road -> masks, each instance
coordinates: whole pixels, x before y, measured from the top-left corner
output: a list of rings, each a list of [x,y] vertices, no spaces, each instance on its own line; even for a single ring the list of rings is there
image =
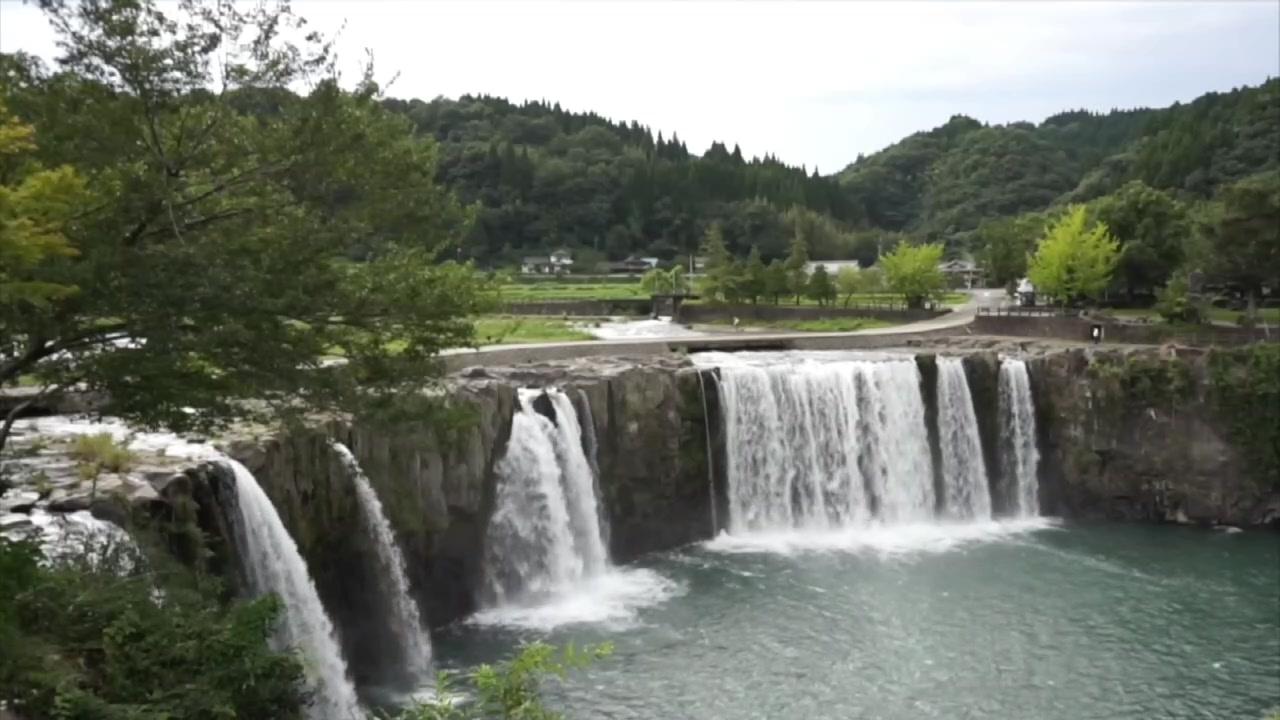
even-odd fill
[[[884,346],[893,344],[894,337],[927,334],[943,335],[971,323],[980,307],[999,307],[1005,298],[1003,289],[968,291],[969,301],[953,307],[952,312],[929,320],[888,327],[846,332],[731,332],[700,337],[660,337],[540,343],[488,345],[473,349],[455,349],[442,352],[446,363],[453,369],[477,364],[534,362],[546,360],[564,360],[588,356],[645,354],[678,351],[764,349],[831,349]]]

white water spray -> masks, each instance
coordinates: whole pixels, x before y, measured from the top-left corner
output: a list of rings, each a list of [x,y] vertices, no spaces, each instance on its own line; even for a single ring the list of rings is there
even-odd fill
[[[474,622],[546,629],[564,624],[588,622],[615,622],[631,618],[634,608],[660,601],[671,595],[677,587],[649,569],[615,569],[609,561],[594,469],[584,450],[584,428],[569,397],[559,390],[525,390],[519,392],[520,408],[514,415],[507,447],[496,468],[498,479],[494,513],[489,524],[485,550],[486,585],[490,596],[489,607],[472,618]],[[534,404],[544,395],[555,417],[554,421],[535,410]],[[583,421],[590,423],[589,410],[583,410]]]
[[[938,369],[938,425],[941,448],[944,485],[946,490],[945,511],[952,519],[983,520],[991,518],[991,503],[986,470],[975,411],[962,361],[958,358],[939,357],[937,361]]]
[[[234,473],[237,511],[232,519],[241,555],[254,592],[274,593],[284,606],[272,643],[278,649],[297,648],[303,655],[305,672],[314,698],[308,714],[314,720],[355,720],[366,717],[360,707],[331,621],[327,615],[303,560],[272,503],[252,474],[239,462],[226,457],[224,461]]]
[[[491,521],[486,551],[489,588],[498,604],[522,596],[546,595],[604,570],[608,561],[601,534],[592,473],[581,444],[581,430],[569,398],[557,390],[544,391],[556,412],[556,423],[534,410],[534,403],[543,390],[520,390],[520,409],[514,416],[508,448],[496,467],[499,478],[494,516]]]
[[[1039,457],[1034,406],[1026,361],[1013,358],[1003,358],[1000,365],[999,384],[1000,421],[1002,441],[1002,462],[1005,478],[1012,481],[1011,512],[1018,517],[1034,517],[1039,515],[1038,480]]]
[[[378,575],[384,584],[383,595],[389,602],[392,613],[390,621],[402,651],[408,672],[419,685],[432,682],[432,649],[429,636],[423,629],[418,609],[411,593],[404,559],[377,495],[354,455],[344,444],[335,442],[332,446],[355,485],[358,500],[365,523],[372,533],[381,571]]]
[[[837,360],[819,363],[799,355],[787,363],[761,364],[737,360],[721,365],[720,386],[725,427],[730,508],[729,530],[734,533],[804,529],[819,530],[861,525],[874,521],[897,522],[931,517],[935,503],[919,374],[912,359]]]

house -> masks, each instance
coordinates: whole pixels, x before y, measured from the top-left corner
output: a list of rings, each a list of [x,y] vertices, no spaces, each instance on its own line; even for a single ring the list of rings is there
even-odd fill
[[[541,274],[553,274],[558,275],[569,274],[572,270],[574,262],[570,251],[566,249],[560,249],[547,256],[527,256],[522,258],[521,273],[526,275]]]
[[[659,259],[655,257],[642,258],[633,255],[620,262],[604,262],[599,264],[598,271],[607,274],[632,274],[636,276],[658,266]]]
[[[981,283],[983,276],[983,269],[971,260],[955,259],[942,262],[938,265],[938,269],[947,279],[947,286],[951,288],[972,288],[976,285]]]

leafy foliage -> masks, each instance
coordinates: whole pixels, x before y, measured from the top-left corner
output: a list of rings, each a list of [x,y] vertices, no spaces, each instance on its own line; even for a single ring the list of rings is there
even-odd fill
[[[1170,194],[1150,187],[1139,181],[1131,181],[1112,194],[1099,199],[1091,207],[1093,218],[1106,225],[1121,247],[1118,275],[1128,291],[1147,290],[1163,285],[1181,265],[1185,256],[1185,247],[1191,231],[1189,214],[1185,206]]]
[[[1220,416],[1227,425],[1234,439],[1244,451],[1248,470],[1263,487],[1280,490],[1280,344],[1258,343],[1245,348],[1228,350],[1214,349],[1209,356],[1212,391]]]
[[[890,291],[901,296],[910,308],[922,308],[927,300],[942,298],[947,282],[938,267],[943,255],[943,246],[936,243],[915,246],[903,244],[881,258],[880,266],[884,275],[884,284]]]
[[[608,644],[576,648],[571,644],[559,651],[544,642],[536,641],[521,646],[512,658],[497,665],[482,665],[473,671],[468,679],[476,694],[476,701],[472,703],[459,703],[453,700],[447,675],[438,675],[437,694],[441,699],[417,705],[398,716],[396,720],[558,720],[563,716],[546,708],[540,696],[540,685],[545,676],[565,678],[570,670],[586,668],[592,661],[609,656],[613,648]]]
[[[1086,206],[1073,204],[1062,217],[1048,226],[1033,255],[1028,259],[1028,276],[1038,291],[1054,298],[1063,305],[1081,298],[1096,298],[1106,289],[1119,259],[1118,243],[1112,238],[1105,223],[1088,223]]]
[[[0,384],[29,375],[52,387],[80,385],[113,398],[112,412],[138,424],[180,429],[213,425],[254,410],[289,415],[317,408],[367,408],[386,404],[430,384],[441,348],[470,344],[473,326],[465,319],[483,304],[471,269],[443,260],[470,223],[470,213],[436,183],[436,144],[414,135],[408,120],[383,108],[377,87],[368,74],[353,93],[339,88],[326,45],[312,34],[295,44],[282,39],[303,26],[283,5],[239,6],[210,0],[182,5],[190,16],[178,22],[152,1],[116,0],[88,3],[40,1],[59,35],[64,56],[53,73],[26,56],[0,56],[0,100],[23,120],[4,124],[5,147],[25,152],[21,186],[5,186],[1,207],[5,273],[18,272],[20,283],[0,301]],[[322,368],[322,359],[337,348],[348,362]],[[300,96],[277,88],[303,85],[317,77]],[[38,147],[25,140],[27,124],[35,127]]]
[[[84,200],[83,183],[71,168],[64,166],[54,170],[42,170],[30,156],[36,148],[33,127],[10,115],[0,99],[0,307],[47,307],[52,301],[72,295],[77,288],[45,279],[41,271],[44,264],[77,254],[63,234],[63,227],[74,214],[75,206]]]
[[[1201,217],[1202,231],[1207,235],[1213,251],[1208,258],[1209,269],[1245,288],[1253,299],[1264,283],[1280,283],[1280,169],[1251,176],[1223,188],[1210,208]]]
[[[35,544],[0,539],[0,701],[20,716],[35,718],[92,718],[104,720],[162,720],[178,717],[200,720],[221,720],[228,717],[301,718],[306,699],[301,693],[303,669],[294,655],[269,649],[267,639],[280,606],[272,597],[224,606],[211,599],[218,593],[183,579],[181,570],[161,574],[102,546],[92,546],[85,554],[42,565]]]

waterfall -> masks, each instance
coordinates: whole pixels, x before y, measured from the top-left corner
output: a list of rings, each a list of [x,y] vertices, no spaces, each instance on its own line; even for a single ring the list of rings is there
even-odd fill
[[[730,504],[729,530],[734,533],[766,530],[835,528],[875,521],[896,522],[930,518],[935,503],[919,373],[913,359],[876,361],[868,360],[766,364],[734,363],[720,367],[720,390],[727,447],[727,473]]]
[[[411,594],[404,559],[377,495],[355,457],[344,444],[335,442],[332,446],[342,463],[348,476],[353,480],[363,518],[373,537],[381,570],[379,576],[384,584],[383,595],[389,602],[391,613],[390,622],[401,647],[409,674],[419,685],[432,682],[432,650],[429,636],[424,632],[416,603]]]
[[[583,449],[582,432],[572,401],[561,390],[520,390],[520,409],[514,414],[508,447],[496,467],[498,478],[495,507],[486,542],[486,582],[496,605],[525,597],[545,596],[605,571],[609,564],[603,536],[593,474]],[[555,414],[555,421],[538,412],[534,406],[540,396],[545,396]]]
[[[325,611],[304,561],[271,502],[254,477],[242,464],[228,458],[222,460],[230,467],[235,477],[236,511],[231,513],[237,544],[252,588],[259,593],[274,593],[285,608],[278,621],[273,643],[277,649],[295,649],[302,654],[310,690],[313,694],[309,715],[313,720],[354,720],[365,717],[359,706],[354,688],[347,676],[347,670],[332,623]]]
[[[975,411],[963,364],[959,358],[938,357],[938,427],[942,453],[945,494],[944,502],[947,514],[954,519],[988,519],[991,515],[991,503],[986,470]]]
[[[1012,482],[1010,507],[1016,517],[1034,517],[1039,515],[1038,480],[1039,453],[1037,447],[1035,413],[1026,361],[1013,358],[1002,358],[999,375],[999,397],[1003,475]]]

